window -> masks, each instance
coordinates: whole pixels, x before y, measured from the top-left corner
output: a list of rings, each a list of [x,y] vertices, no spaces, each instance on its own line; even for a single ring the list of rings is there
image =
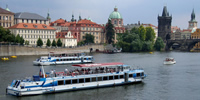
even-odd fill
[[[124,75],[120,75],[120,79],[124,77]]]
[[[115,74],[114,79],[118,79],[118,75],[116,75]]]
[[[74,84],[78,82],[77,79],[73,79],[72,82],[72,84]]]
[[[84,83],[84,79],[79,79],[79,83]]]
[[[115,19],[114,24],[117,24],[117,21]]]
[[[109,80],[113,80],[113,76],[109,76]]]
[[[5,16],[3,16],[3,20],[5,20]]]
[[[24,19],[22,19],[22,23],[24,23]]]
[[[28,24],[28,20],[27,18],[27,22]]]
[[[90,78],[86,78],[85,81],[86,82],[90,82]]]
[[[108,80],[108,78],[109,77],[105,76],[104,75],[103,80]]]
[[[129,74],[129,78],[133,77],[133,74]]]
[[[65,84],[71,84],[71,80],[67,80],[66,79]]]
[[[0,15],[0,19],[1,21],[1,17]]]
[[[96,81],[96,77],[93,77],[92,80],[92,82],[95,82]]]
[[[58,81],[58,85],[64,85],[64,81],[63,80],[59,80],[61,81]]]
[[[98,81],[102,81],[102,77],[98,77]]]

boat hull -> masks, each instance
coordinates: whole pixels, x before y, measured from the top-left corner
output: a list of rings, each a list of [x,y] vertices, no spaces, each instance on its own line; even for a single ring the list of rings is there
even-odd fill
[[[164,61],[164,64],[167,65],[175,64],[177,62],[175,61]]]
[[[23,89],[15,90],[10,87],[7,88],[7,94],[16,96],[20,96],[35,95],[50,93],[62,92],[71,91],[81,90],[88,89],[99,88],[106,87],[117,86],[129,84],[134,83],[142,82],[142,78],[138,79],[136,79],[132,78],[131,80],[130,78],[128,82],[124,82],[124,79],[115,80],[105,81],[98,82],[82,83],[70,85],[66,85],[50,87],[46,88],[48,87],[34,88],[36,89],[31,88],[31,90],[29,89]]]

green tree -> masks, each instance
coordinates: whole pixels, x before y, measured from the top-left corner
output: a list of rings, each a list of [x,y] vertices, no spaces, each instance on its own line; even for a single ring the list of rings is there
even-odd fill
[[[143,43],[144,42],[140,41],[140,39],[137,39],[131,43],[131,52],[137,52],[142,50]]]
[[[130,34],[131,33],[139,34],[139,32],[138,28],[134,27],[130,30]]]
[[[162,51],[160,50],[164,48],[164,43],[161,37],[158,37],[154,45],[154,49],[158,51]]]
[[[56,47],[56,45],[57,45],[55,40],[53,40],[52,45],[52,46]]]
[[[153,27],[146,27],[146,41],[150,41],[154,42],[155,36],[156,38],[155,34],[154,29],[151,28]]]
[[[112,24],[110,19],[109,19],[107,24],[106,27],[106,39],[108,44],[114,43],[113,42],[114,36],[114,32],[115,33],[113,28],[114,28],[113,24]]]
[[[60,37],[57,42],[57,46],[60,47],[62,46],[62,41],[61,43]]]
[[[87,34],[86,33],[84,42],[87,43],[94,43],[94,36],[90,34]]]
[[[50,47],[51,46],[51,42],[48,38],[47,41],[46,46]]]
[[[76,44],[79,46],[85,44],[85,42],[84,41],[80,41]]]
[[[138,33],[140,37],[141,42],[142,41],[145,41],[146,37],[146,32],[145,28],[141,25],[138,29],[138,32],[140,33]]]
[[[29,41],[26,40],[25,43],[25,45],[29,45]]]
[[[143,42],[142,51],[152,51],[153,49],[153,43],[150,41],[145,41]]]
[[[43,44],[43,42],[40,37],[39,37],[37,41],[37,46],[42,46]]]
[[[20,38],[20,45],[23,45],[24,44],[24,40],[22,36]]]
[[[16,43],[20,43],[20,39],[21,39],[19,34],[18,33],[15,39]]]

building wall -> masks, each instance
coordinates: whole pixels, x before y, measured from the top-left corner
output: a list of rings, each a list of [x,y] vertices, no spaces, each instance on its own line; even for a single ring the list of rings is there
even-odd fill
[[[52,44],[53,39],[55,39],[55,30],[43,30],[29,29],[10,29],[11,33],[12,33],[16,36],[18,34],[23,37],[26,42],[26,40],[29,41],[30,46],[31,45],[35,45],[35,46],[37,45],[37,41],[39,37],[41,38],[43,42],[43,46],[46,46],[47,40],[47,39],[51,39],[50,40]]]
[[[80,36],[80,40],[84,40],[85,39],[85,35],[88,34],[90,34],[94,36],[94,43],[101,43],[101,34],[102,28],[96,27],[81,27],[81,31],[80,34],[81,32]]]
[[[7,28],[13,26],[14,24],[14,13],[13,15],[11,14],[0,14],[0,26],[4,27],[2,28]]]
[[[191,39],[200,39],[200,29],[196,29],[196,31],[195,32],[191,34]],[[196,49],[200,49],[200,42],[198,42],[198,44],[197,42],[193,48]]]
[[[14,19],[14,24],[23,23],[27,23],[40,24],[44,24],[49,25],[49,21],[47,20],[42,20],[28,19]]]

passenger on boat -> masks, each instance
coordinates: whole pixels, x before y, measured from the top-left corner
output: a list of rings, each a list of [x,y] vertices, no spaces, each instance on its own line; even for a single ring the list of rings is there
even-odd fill
[[[69,72],[67,68],[65,69],[65,73],[67,76]]]
[[[56,70],[54,68],[53,72],[55,77],[56,77]]]
[[[53,68],[50,72],[50,76],[53,77],[54,75],[54,73]]]

